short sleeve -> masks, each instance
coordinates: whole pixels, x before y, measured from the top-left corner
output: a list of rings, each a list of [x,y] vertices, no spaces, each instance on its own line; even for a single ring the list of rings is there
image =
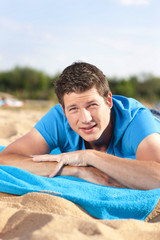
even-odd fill
[[[51,109],[47,114],[42,117],[38,123],[34,126],[39,132],[43,137],[47,143],[50,149],[51,150],[55,148],[60,147],[60,148],[65,144],[64,141],[66,138],[64,129],[65,123],[65,117],[62,110],[60,105],[56,105],[55,107],[51,108]],[[63,132],[63,137],[61,136],[62,134]]]
[[[154,116],[152,114],[148,109],[142,108],[143,109],[139,109],[139,110],[134,117],[128,126],[125,132],[123,137],[123,141],[122,145],[126,145],[127,150],[136,153],[138,146],[143,139],[149,135],[155,133],[160,133],[160,121],[158,125],[158,123]],[[127,142],[127,146],[126,144]]]

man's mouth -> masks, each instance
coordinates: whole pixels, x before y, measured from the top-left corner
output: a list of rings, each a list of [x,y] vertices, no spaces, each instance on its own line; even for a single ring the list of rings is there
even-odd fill
[[[91,133],[97,125],[98,124],[94,124],[94,125],[87,127],[83,127],[79,128],[84,132],[87,133]]]

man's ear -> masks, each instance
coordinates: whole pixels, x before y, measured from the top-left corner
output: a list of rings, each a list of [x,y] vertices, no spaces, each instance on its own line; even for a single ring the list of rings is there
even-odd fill
[[[109,92],[107,98],[107,103],[110,108],[111,109],[113,105],[112,98],[112,94],[113,93]]]

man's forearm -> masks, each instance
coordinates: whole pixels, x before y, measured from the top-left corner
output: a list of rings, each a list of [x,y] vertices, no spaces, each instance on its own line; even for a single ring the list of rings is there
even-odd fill
[[[88,156],[87,155],[87,160],[89,165],[92,165],[101,171],[110,176],[122,184],[130,188],[141,189],[147,190],[148,189],[160,188],[160,163],[154,162],[143,161],[127,159],[121,158],[101,152],[91,150]]]
[[[34,155],[33,159],[37,162],[41,162],[52,161],[58,163],[54,171],[50,176],[56,176],[58,173],[65,165],[86,167],[88,166],[92,166],[99,170],[108,176],[113,179],[118,183],[129,188],[146,190],[151,189],[160,188],[160,163],[156,161],[134,160],[119,157],[108,154],[107,153],[94,150],[81,150],[73,152],[64,153],[56,155],[46,155],[48,154],[40,155]]]
[[[46,162],[34,162],[31,157],[28,157],[16,154],[0,154],[0,165],[6,165],[15,167],[20,168],[31,173],[36,175],[48,177],[54,169],[55,168],[57,163],[48,161]],[[90,182],[97,184],[114,187],[125,187],[116,181],[109,177],[105,174],[99,170],[93,167],[82,167],[64,166],[58,175],[63,176],[73,176],[78,177]]]
[[[126,188],[127,187],[123,185],[118,182],[112,178],[110,177],[106,174],[98,169],[94,167],[90,167],[90,166],[88,167],[78,167],[77,176],[78,177],[90,182],[101,185],[113,187],[124,188],[124,187]]]
[[[36,175],[45,176],[49,176],[49,175],[54,168],[56,164],[57,163],[45,162],[37,163],[33,162],[32,158],[16,154],[0,154],[0,165],[6,165],[15,167],[20,168]]]

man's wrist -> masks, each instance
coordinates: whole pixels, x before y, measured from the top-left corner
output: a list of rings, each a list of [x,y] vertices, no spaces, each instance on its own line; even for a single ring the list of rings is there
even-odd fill
[[[84,161],[87,166],[92,166],[95,158],[95,151],[97,150],[92,149],[83,150],[86,152],[83,153],[83,157]]]
[[[60,172],[59,175],[62,176],[67,176],[65,175],[69,176],[73,176],[78,177],[79,173],[79,167],[73,166],[64,166]]]

